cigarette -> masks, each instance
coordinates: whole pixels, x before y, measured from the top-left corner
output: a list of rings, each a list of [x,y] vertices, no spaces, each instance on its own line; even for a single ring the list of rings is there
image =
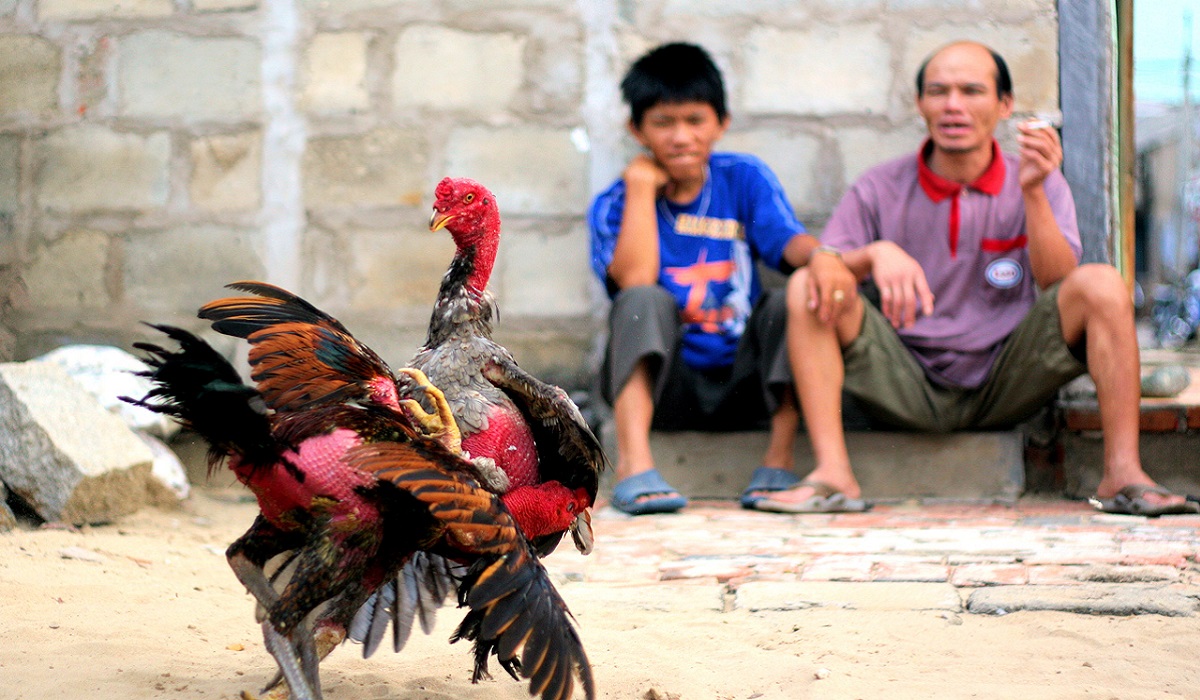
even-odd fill
[[[1053,125],[1048,121],[1044,119],[1033,119],[1023,123],[1024,127],[1029,130],[1037,130],[1050,128]]]

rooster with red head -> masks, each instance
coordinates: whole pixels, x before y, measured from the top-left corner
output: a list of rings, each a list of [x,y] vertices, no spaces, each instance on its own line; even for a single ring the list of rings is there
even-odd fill
[[[466,178],[444,178],[436,188],[430,229],[448,231],[456,243],[456,253],[442,281],[434,307],[425,343],[408,365],[424,372],[432,383],[444,392],[463,437],[463,449],[486,471],[487,459],[496,465],[488,485],[504,496],[522,526],[531,525],[526,533],[544,553],[554,549],[564,532],[533,527],[533,522],[547,517],[536,512],[537,504],[546,503],[549,493],[572,492],[579,512],[570,529],[578,549],[585,554],[592,549],[590,513],[605,460],[602,448],[575,405],[562,388],[542,382],[518,366],[511,353],[491,339],[495,304],[487,286],[495,263],[500,237],[500,216],[494,195],[481,184]]]

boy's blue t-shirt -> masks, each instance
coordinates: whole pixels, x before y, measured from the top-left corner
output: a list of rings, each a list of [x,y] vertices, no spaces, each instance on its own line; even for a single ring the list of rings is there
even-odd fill
[[[750,155],[733,153],[714,153],[709,160],[709,173],[700,195],[688,205],[676,205],[660,197],[657,202],[660,255],[659,285],[675,295],[683,331],[682,358],[692,368],[709,369],[731,365],[751,311],[760,294],[761,285],[755,261],[760,260],[774,269],[782,269],[784,247],[793,236],[806,231],[795,215],[777,178],[762,160]],[[620,179],[594,199],[588,218],[591,231],[593,269],[612,297],[618,291],[607,275],[620,228],[625,196],[624,182]]]

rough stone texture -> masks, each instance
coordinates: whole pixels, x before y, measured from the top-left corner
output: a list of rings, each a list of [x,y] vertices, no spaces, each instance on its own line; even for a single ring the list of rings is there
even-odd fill
[[[48,135],[35,145],[39,165],[36,175],[38,202],[44,208],[72,211],[128,209],[152,209],[165,205],[169,191],[168,168],[170,153],[170,139],[166,131],[147,134],[116,132],[101,126],[81,125],[61,129]]]
[[[910,154],[914,157],[918,146],[922,141],[926,132],[923,123],[917,116],[898,129],[900,133],[881,132],[876,129],[847,127],[839,130],[838,143],[842,158],[843,168],[842,187],[847,187],[868,169],[890,159]]]
[[[8,495],[8,491],[3,482],[0,482],[0,533],[11,529],[17,525],[15,516],[11,509],[7,503]]]
[[[189,194],[192,204],[199,208],[211,211],[254,210],[260,205],[262,154],[262,140],[259,132],[244,132],[239,134],[217,135],[197,139],[191,142],[192,176],[189,185]]]
[[[12,213],[16,211],[19,205],[20,169],[20,159],[21,141],[19,137],[8,135],[0,136],[0,212]]]
[[[802,582],[761,581],[742,584],[736,590],[736,607],[754,612],[768,610],[783,611],[804,609],[814,607],[832,607],[862,610],[941,610],[957,612],[963,608],[956,588],[946,583],[906,583]]]
[[[0,40],[0,116],[18,115],[23,113],[40,114],[53,110],[58,104],[57,89],[61,65],[61,51],[56,45],[40,37],[21,35],[1,35]]]
[[[230,10],[247,10],[256,8],[260,5],[258,0],[192,0],[191,4],[194,10],[201,12],[218,12]]]
[[[1114,584],[1092,584],[1087,586],[1002,586],[979,589],[971,593],[967,601],[967,611],[981,614],[1001,614],[1017,611],[1055,611],[1126,616],[1144,614],[1155,614],[1169,616],[1193,616],[1200,605],[1195,597],[1180,590],[1164,587],[1148,587]]]
[[[138,317],[179,323],[194,320],[196,308],[224,292],[224,285],[238,280],[263,278],[263,267],[257,253],[257,233],[252,230],[205,225],[201,226],[183,226],[167,230],[138,232],[130,236],[127,246],[124,286],[127,301],[137,308]],[[197,249],[203,250],[203,255],[197,255]]]
[[[498,274],[494,274],[491,286],[498,299],[502,314],[533,317],[585,316],[590,312],[588,293],[592,279],[578,272],[589,265],[589,235],[585,226],[577,225],[554,236],[506,225],[498,262]]]
[[[151,17],[162,17],[171,15],[174,10],[172,0],[40,0],[36,3],[38,17],[42,20],[72,20],[87,19]]]
[[[393,99],[398,107],[420,106],[438,110],[468,109],[482,111],[500,111],[506,108],[523,82],[522,55],[525,49],[525,39],[514,34],[466,32],[429,25],[418,25],[404,30],[397,39],[395,49],[395,72],[393,76]]]
[[[432,233],[424,227],[404,230],[368,231],[353,233],[350,245],[354,268],[340,272],[344,277],[348,272],[353,286],[351,301],[353,307],[364,310],[385,310],[406,308],[419,318],[423,314],[427,323],[429,312],[436,297],[441,278],[453,257],[455,248],[452,239],[443,233]]]
[[[305,58],[305,80],[300,96],[300,104],[307,110],[315,112],[347,112],[364,110],[369,106],[370,98],[366,83],[367,75],[368,48],[371,36],[361,32],[328,32],[315,35],[308,47]]]
[[[787,113],[828,115],[849,112],[883,113],[892,77],[888,43],[881,41],[881,28],[877,23],[828,27],[818,27],[805,31],[785,31],[772,28],[756,29],[749,38],[744,104],[746,110],[761,113]],[[838,60],[830,61],[829,56],[837,56]]]
[[[981,23],[955,26],[953,33],[941,26],[932,29],[913,31],[905,43],[901,71],[902,75],[915,76],[921,62],[934,50],[951,40],[964,39],[984,42],[999,52],[1005,59],[1014,78],[1015,112],[1056,111],[1058,94],[1058,59],[1057,24],[1051,21],[1038,21],[1009,27],[1002,33],[997,33],[992,23]],[[910,109],[911,100],[915,98],[915,84],[911,78],[904,82],[903,103],[900,107]]]
[[[62,310],[103,309],[111,303],[105,284],[106,267],[110,242],[108,234],[92,231],[80,231],[70,233],[37,251],[32,265],[23,277],[32,304],[38,312]]]
[[[303,161],[305,203],[311,206],[347,206],[379,207],[410,206],[432,199],[432,186],[426,181],[425,138],[419,131],[384,128],[354,136],[315,138],[310,140]]]
[[[0,363],[0,478],[44,519],[78,524],[106,522],[135,511],[145,503],[147,481],[153,459],[148,447],[116,416],[105,410],[96,399],[57,366],[44,363]]]
[[[261,83],[261,50],[256,42],[247,38],[206,37],[202,38],[156,30],[149,30],[122,37],[119,42],[117,74],[120,98],[120,114],[129,116],[196,121],[223,119],[253,118],[260,114],[262,108]]]
[[[830,182],[821,159],[821,141],[811,136],[771,130],[755,130],[730,133],[722,141],[720,146],[722,150],[743,152],[757,155],[771,168],[783,186],[791,203],[799,212],[828,211],[835,205],[840,192],[829,186]]]
[[[449,175],[472,177],[490,188],[496,196],[502,216],[524,214],[577,216],[587,208],[589,195],[586,188],[586,158],[574,143],[568,130],[533,127],[496,128],[470,127],[453,131],[448,145],[444,172]],[[513,163],[521,163],[522,167],[514,170]]]

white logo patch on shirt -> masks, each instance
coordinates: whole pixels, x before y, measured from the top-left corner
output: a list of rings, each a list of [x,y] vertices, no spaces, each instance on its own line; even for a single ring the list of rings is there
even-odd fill
[[[1010,259],[999,259],[988,265],[985,272],[986,281],[992,286],[999,289],[1006,289],[1014,287],[1021,282],[1024,274],[1023,270],[1019,263]]]

